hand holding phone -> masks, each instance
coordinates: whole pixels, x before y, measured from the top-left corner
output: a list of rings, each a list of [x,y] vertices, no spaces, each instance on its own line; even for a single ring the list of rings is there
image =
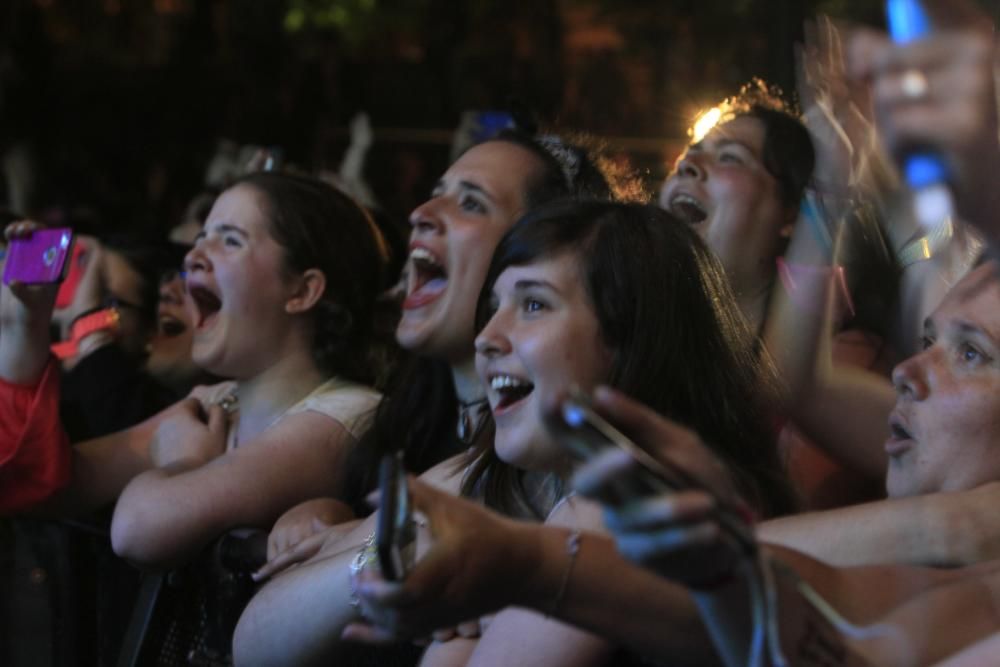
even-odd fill
[[[9,243],[2,281],[7,285],[15,281],[25,284],[52,284],[61,282],[65,277],[69,264],[68,259],[72,253],[74,239],[72,230],[68,228],[37,229],[28,236],[11,238]]]
[[[755,539],[744,515],[732,504],[723,500],[702,482],[668,459],[655,457],[633,441],[595,411],[589,396],[575,388],[550,412],[545,415],[545,422],[553,436],[581,461],[590,461],[609,448],[617,448],[627,452],[637,465],[628,475],[615,479],[607,493],[609,502],[618,505],[652,496],[689,490],[704,491],[716,498],[715,519],[723,530],[747,553],[753,553],[756,549]]]
[[[376,528],[376,549],[382,576],[388,581],[401,581],[412,568],[415,562],[416,542],[416,528],[413,517],[406,475],[403,465],[402,451],[395,454],[387,454],[381,462],[379,474],[380,499],[378,520]]]

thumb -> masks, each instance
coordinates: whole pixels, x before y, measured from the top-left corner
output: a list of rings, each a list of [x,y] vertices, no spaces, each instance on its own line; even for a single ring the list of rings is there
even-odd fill
[[[425,514],[431,526],[433,532],[437,533],[441,529],[447,527],[448,522],[446,521],[449,507],[454,503],[467,502],[452,495],[445,493],[414,477],[409,476],[408,485],[413,506]]]

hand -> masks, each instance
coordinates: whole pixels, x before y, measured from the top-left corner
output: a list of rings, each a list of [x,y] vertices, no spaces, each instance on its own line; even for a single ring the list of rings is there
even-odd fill
[[[426,636],[434,630],[462,625],[468,620],[507,606],[518,600],[539,560],[539,551],[527,526],[498,515],[468,500],[449,495],[411,478],[410,489],[414,504],[429,520],[434,542],[403,582],[384,581],[372,567],[364,571],[365,579],[359,584],[358,594],[367,613],[380,620],[381,625],[354,623],[345,628],[342,638],[375,643],[391,642],[401,638]]]
[[[995,223],[996,188],[992,178],[1000,166],[996,99],[993,75],[994,41],[990,20],[966,0],[950,0],[946,3],[930,2],[926,6],[936,20],[938,13],[949,21],[924,39],[903,45],[894,44],[885,35],[869,30],[857,30],[848,41],[847,56],[848,70],[853,78],[872,84],[877,125],[882,139],[891,154],[900,161],[914,148],[929,149],[941,155],[950,169],[951,182],[960,214],[975,224],[993,227],[985,230],[1000,238],[1000,230]],[[926,91],[922,94],[908,93],[904,81],[915,73],[924,77]]]
[[[817,151],[815,177],[820,189],[840,193],[857,182],[874,142],[874,134],[870,114],[871,101],[868,86],[846,76],[841,32],[829,17],[820,16],[815,23],[807,23],[805,44],[798,52],[798,90],[806,124],[814,139]]]
[[[573,487],[582,494],[602,502],[605,510],[605,526],[614,536],[618,549],[625,557],[657,572],[666,578],[694,587],[718,580],[732,572],[740,556],[740,550],[721,530],[717,520],[718,496],[733,504],[737,495],[722,466],[694,433],[669,421],[642,405],[613,390],[599,388],[594,394],[594,408],[638,444],[660,460],[699,480],[713,492],[694,490],[621,501],[615,491],[636,474],[638,463],[624,450],[610,449],[578,469],[573,479]]]
[[[269,561],[313,535],[324,532],[330,527],[354,518],[353,512],[344,502],[331,498],[317,498],[299,504],[284,513],[274,524],[268,538],[267,556]]]
[[[183,462],[193,467],[198,467],[224,453],[226,442],[226,415],[222,407],[217,404],[209,406],[207,415],[203,413],[201,402],[194,398],[186,398],[171,408],[171,413],[159,423],[150,446],[150,455],[155,466],[160,468]]]

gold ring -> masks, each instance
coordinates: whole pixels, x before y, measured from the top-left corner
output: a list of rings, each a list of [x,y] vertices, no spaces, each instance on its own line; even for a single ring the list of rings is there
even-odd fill
[[[923,98],[927,95],[929,88],[929,83],[925,74],[917,68],[912,68],[905,71],[902,75],[900,82],[902,94],[910,101],[917,101]]]

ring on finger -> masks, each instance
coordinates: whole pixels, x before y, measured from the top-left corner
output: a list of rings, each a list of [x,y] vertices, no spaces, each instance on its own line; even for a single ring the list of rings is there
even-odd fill
[[[929,89],[929,83],[927,77],[921,70],[915,68],[911,68],[902,73],[900,82],[901,90],[905,98],[911,101],[917,101],[926,97]]]

